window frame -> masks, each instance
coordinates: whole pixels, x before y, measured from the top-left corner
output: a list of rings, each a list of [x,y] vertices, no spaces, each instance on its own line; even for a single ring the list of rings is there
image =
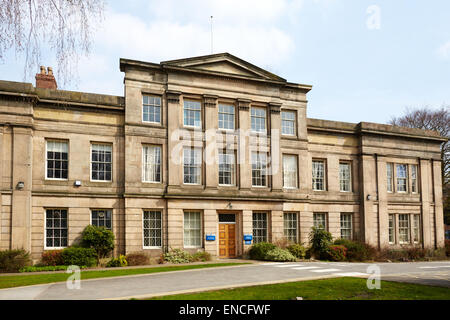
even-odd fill
[[[328,214],[324,212],[314,212],[313,215],[313,226],[316,228],[318,228],[323,230],[328,231]],[[323,216],[324,218],[324,223],[325,225],[321,228],[318,226],[316,226],[316,220],[315,218],[319,216]]]
[[[411,233],[411,242],[415,244],[417,244],[421,243],[421,219],[421,215],[419,214],[412,214]],[[417,234],[417,240],[416,242],[415,237]],[[416,227],[416,222],[417,222],[417,226]],[[417,221],[416,220],[417,217]]]
[[[113,182],[113,166],[114,160],[113,162],[114,150],[114,145],[113,143],[105,142],[95,142],[91,141],[90,146],[90,171],[89,173],[91,182],[100,182],[109,183]],[[92,157],[93,145],[106,145],[111,147],[111,163],[110,161],[111,167],[111,179],[109,180],[96,180],[92,179],[92,166],[93,162]]]
[[[70,154],[70,147],[69,140],[58,139],[54,139],[50,138],[49,139],[45,139],[45,171],[44,176],[45,174],[45,180],[64,181],[68,181],[69,179],[69,174]],[[48,175],[48,142],[52,142],[65,143],[67,144],[67,178],[50,178],[46,175]]]
[[[252,133],[261,134],[267,134],[268,126],[268,108],[263,106],[251,106],[250,109],[250,128]],[[264,111],[264,130],[257,130],[253,128],[253,122],[252,120],[254,117],[258,119],[262,119],[263,117],[254,115],[252,114],[253,110],[258,110],[256,109],[262,110]],[[256,127],[256,122],[255,125]]]
[[[50,208],[44,208],[45,213],[44,214],[44,250],[54,250],[63,249],[69,247],[69,219],[68,214],[69,216],[69,212],[68,208],[57,208],[59,207],[52,208],[48,207]],[[65,246],[47,246],[47,216],[48,210],[65,210],[66,212],[66,228],[65,228],[67,232],[66,238],[67,245]]]
[[[218,106],[217,117],[218,115],[217,122],[218,129],[222,131],[233,132],[236,130],[236,109],[237,109],[235,105],[230,103],[219,103]],[[220,112],[220,107],[223,106],[232,107],[233,109],[233,118],[232,116],[233,122],[233,128],[221,128],[220,125],[220,115],[223,114],[230,115],[230,113],[222,112]]]
[[[411,242],[411,221],[410,214],[398,214],[398,243],[401,244],[410,244]],[[406,230],[407,231],[406,233],[407,239],[406,241],[402,240],[402,230]],[[405,217],[406,217],[407,226],[406,227],[402,226],[401,228],[402,219],[400,218]]]
[[[340,235],[341,239],[353,240],[353,214],[351,213],[340,213]],[[343,231],[347,231],[349,230],[350,232],[350,236],[348,237],[343,237]],[[349,223],[349,227],[343,227],[343,223]],[[343,217],[349,217],[349,221],[345,221],[344,222]]]
[[[389,214],[388,217],[388,243],[391,244],[395,244],[396,242],[396,215],[394,214]],[[392,242],[390,239],[390,232],[392,229]],[[392,216],[392,228],[390,225],[390,219]]]
[[[395,166],[395,185],[396,185],[395,189],[397,193],[408,193],[408,183],[409,179],[408,168],[409,167],[408,164],[402,163],[396,163]],[[404,177],[400,177],[399,179],[398,172],[399,172],[398,167],[401,166],[405,166],[405,170],[404,171],[406,176]],[[399,188],[399,180],[404,181],[405,190],[404,191],[400,191]]]
[[[183,160],[182,175],[183,173],[182,180],[184,185],[202,185],[203,181],[202,173],[203,167],[203,147],[185,146],[183,148]],[[184,162],[185,160],[185,152],[188,148],[192,152],[194,152],[194,162],[196,158],[195,153],[197,149],[199,153],[200,151],[200,164],[198,165],[194,163],[195,164],[189,164],[191,168],[192,167],[199,168],[199,172],[198,177],[199,177],[199,181],[200,182],[196,183],[185,182],[184,177],[185,179],[185,173],[184,171],[186,163]]]
[[[312,190],[315,191],[327,191],[327,164],[325,159],[312,159]],[[323,182],[323,189],[315,189],[314,164],[314,162],[322,163],[323,167],[322,173],[323,171],[323,178],[322,176]]]
[[[262,242],[268,242],[269,240],[269,219],[268,215],[269,213],[265,211],[254,211],[256,212],[252,212],[252,233],[253,239],[252,244],[254,244]],[[255,234],[255,230],[262,230],[264,231],[264,235],[262,236],[263,239],[256,241],[257,237],[258,239],[262,237],[260,235]],[[260,221],[266,225],[262,228],[258,227],[255,228],[255,222],[259,222]],[[255,219],[255,216],[259,215],[264,215],[264,219]]]
[[[162,155],[163,149],[161,145],[151,144],[142,144],[142,150],[141,148],[142,154],[142,164],[141,168],[142,174],[142,182],[147,183],[151,183],[158,184],[162,183],[162,165],[163,167],[162,160],[163,156]],[[145,154],[144,149],[147,148],[159,148],[159,181],[157,181],[145,180],[146,173],[145,169],[146,167],[145,158]],[[155,162],[154,166],[158,166]]]
[[[202,120],[203,114],[203,105],[201,101],[191,98],[184,98],[183,101],[183,107],[182,109],[183,113],[182,117],[183,121],[183,127],[187,128],[196,129],[202,129],[203,127],[203,118]],[[199,110],[193,109],[187,109],[191,112],[196,112],[198,111],[200,115],[200,123],[197,127],[195,124],[195,116],[194,119],[194,125],[192,125],[186,124],[185,111],[186,105],[185,103],[187,102],[194,102],[199,104],[200,106]]]
[[[282,170],[283,176],[282,174],[283,180],[283,188],[286,189],[298,189],[299,187],[299,180],[298,159],[298,155],[294,154],[282,154]],[[295,186],[286,186],[286,179],[285,175],[286,171],[285,168],[285,164],[284,160],[286,156],[286,158],[290,157],[295,159]],[[291,173],[292,175],[292,172],[288,172]]]
[[[91,208],[90,211],[90,225],[94,225],[93,222],[93,211],[109,211],[110,213],[110,214],[111,224],[110,222],[111,227],[109,228],[105,227],[105,229],[112,231],[113,231],[113,211],[112,209],[96,208]],[[98,225],[97,227],[99,227]]]
[[[201,211],[199,210],[184,210],[183,213],[183,247],[186,248],[203,248],[203,233],[204,235],[203,226],[203,216]],[[186,224],[186,213],[198,213],[199,217],[199,221],[200,225],[198,229],[200,231],[199,238],[199,245],[186,245],[186,234],[185,236],[186,227],[185,222]],[[197,230],[197,227],[196,229],[190,228],[188,229],[191,230]],[[192,238],[189,239],[192,240]]]
[[[251,182],[252,188],[267,188],[269,184],[268,177],[269,177],[268,170],[267,165],[268,167],[268,154],[267,152],[253,151],[251,153],[251,177],[252,181]],[[253,162],[253,154],[257,154],[257,162],[261,163],[259,155],[263,154],[265,157],[264,167],[262,164],[260,169],[256,168],[255,170],[253,167],[254,163]],[[253,184],[254,178],[254,174],[253,176],[254,171],[258,171],[262,173],[263,171],[264,169],[264,175],[261,174],[259,179],[262,181],[264,176],[264,185],[255,185]],[[255,179],[258,179],[258,177],[255,177]]]
[[[163,211],[160,209],[143,209],[142,214],[142,243],[143,249],[162,249],[163,245]],[[160,214],[160,226],[159,231],[160,229],[160,238],[159,240],[161,245],[159,246],[146,246],[145,243],[145,238],[146,240],[145,234],[145,230],[148,229],[150,233],[151,228],[145,228],[145,214],[148,213],[153,213],[157,212]],[[150,235],[149,239],[149,243],[151,242],[152,238]],[[153,228],[153,229],[158,230],[157,228]],[[150,220],[152,219],[147,219]]]
[[[142,122],[145,123],[152,124],[156,124],[161,125],[162,123],[162,97],[157,95],[152,94],[142,93],[142,113],[141,111],[142,117]],[[160,121],[159,122],[153,121],[146,121],[144,118],[144,96],[148,97],[148,98],[152,97],[153,98],[159,98],[160,103],[159,108],[159,117]],[[147,103],[149,104],[145,104],[146,106],[150,106],[151,104]]]
[[[287,109],[283,109],[285,110],[281,110],[281,116],[280,114],[281,124],[281,135],[284,136],[294,137],[297,136],[297,127],[296,129],[297,123],[297,111],[295,110]],[[293,124],[293,133],[284,133],[283,130],[284,127],[283,124],[285,121],[288,122],[292,122]],[[292,121],[291,119],[287,120],[283,119],[283,113],[290,113],[294,114],[294,118]]]
[[[410,175],[411,185],[410,189],[412,194],[417,194],[418,192],[418,168],[417,164],[410,164],[409,168],[410,166],[411,173]]]
[[[230,186],[236,186],[236,180],[237,176],[236,172],[237,172],[236,158],[236,154],[234,150],[219,149],[218,154],[219,158],[218,165],[218,185],[227,187]],[[230,156],[233,156],[233,161],[231,171],[231,184],[228,184],[220,183],[220,175],[222,171],[220,170],[221,166],[221,161],[220,163],[221,156],[225,155],[227,159],[229,155]],[[226,166],[229,163],[225,163]]]
[[[298,243],[298,216],[298,212],[283,212],[283,232],[284,238],[295,243]],[[293,230],[295,239],[291,239],[291,236],[287,235],[286,232],[290,230]],[[295,219],[286,219],[287,216],[295,217]],[[287,227],[286,226],[286,222],[291,223],[291,225]],[[295,228],[292,228],[292,223],[294,223]]]
[[[349,193],[351,193],[353,189],[352,182],[352,162],[350,161],[343,160],[339,161],[339,184],[340,192]],[[342,179],[341,170],[341,165],[347,165],[348,167],[348,175],[349,173],[348,180],[348,190],[344,190],[343,191],[341,181],[347,181]]]
[[[386,162],[386,189],[388,193],[394,193],[394,182],[395,178],[394,171],[394,163],[390,162]],[[390,175],[389,177],[389,173],[390,171]],[[390,170],[387,169],[390,168]]]

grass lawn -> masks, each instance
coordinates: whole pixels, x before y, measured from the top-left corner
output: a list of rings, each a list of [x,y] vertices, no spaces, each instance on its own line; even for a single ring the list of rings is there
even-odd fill
[[[199,269],[217,267],[241,265],[246,263],[210,263],[206,264],[187,265],[179,266],[154,267],[126,269],[114,269],[97,271],[93,270],[81,271],[81,280],[98,278],[111,277],[145,274],[148,274],[162,272],[176,271],[194,269]],[[22,274],[6,276],[0,276],[0,289],[32,285],[66,281],[70,275],[66,273],[46,273],[44,274]]]
[[[298,296],[306,300],[381,300],[388,299],[392,300],[423,299],[450,300],[450,289],[448,288],[385,281],[381,281],[381,289],[377,289],[369,290],[366,285],[366,279],[345,277],[339,278],[294,282],[229,289],[187,294],[172,295],[159,297],[150,298],[150,300],[291,300]]]

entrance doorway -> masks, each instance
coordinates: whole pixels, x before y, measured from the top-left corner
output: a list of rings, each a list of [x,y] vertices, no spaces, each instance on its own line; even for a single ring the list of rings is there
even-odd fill
[[[236,215],[227,213],[228,214],[219,214],[219,256],[222,258],[232,258],[236,257]]]

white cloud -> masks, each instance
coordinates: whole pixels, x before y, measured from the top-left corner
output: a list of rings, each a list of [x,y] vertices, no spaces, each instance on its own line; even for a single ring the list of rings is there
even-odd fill
[[[450,59],[450,40],[439,47],[437,51],[438,56],[443,59]]]

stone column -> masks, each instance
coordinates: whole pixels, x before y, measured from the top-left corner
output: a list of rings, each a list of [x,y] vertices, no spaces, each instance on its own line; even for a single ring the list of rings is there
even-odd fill
[[[205,132],[205,166],[206,170],[205,177],[205,182],[206,188],[217,188],[218,184],[218,151],[216,141],[216,134],[218,127],[218,114],[216,104],[217,106],[217,96],[203,95],[203,102],[205,113],[205,120],[204,124]]]
[[[389,219],[387,201],[387,175],[386,162],[384,158],[385,157],[377,156],[376,160],[377,170],[377,180],[378,184],[377,189],[378,193],[377,197],[378,203],[379,226],[378,231],[378,240],[380,249],[389,245],[389,233],[388,229]]]
[[[240,130],[239,137],[239,144],[237,156],[237,160],[239,164],[240,170],[240,189],[245,190],[250,190],[252,184],[251,179],[251,155],[249,145],[250,119],[249,110],[250,104],[250,100],[240,99],[238,100],[239,118],[239,126]]]
[[[31,214],[32,166],[32,152],[33,148],[32,135],[32,128],[13,127],[12,176],[12,204],[11,227],[11,249],[20,249],[31,250]],[[19,186],[23,184],[23,188]]]
[[[326,165],[328,170],[327,171],[328,173],[326,177],[327,186],[327,190],[330,192],[334,192],[335,193],[340,192],[339,177],[339,157],[338,155],[330,154],[327,158],[327,163]]]
[[[419,162],[419,172],[420,190],[419,190],[421,198],[422,224],[422,239],[424,248],[432,248],[433,246],[431,235],[430,218],[430,187],[429,183],[431,175],[430,160],[420,159]]]
[[[434,200],[435,208],[434,206],[435,222],[435,244],[437,248],[442,248],[445,244],[444,226],[443,207],[442,184],[442,180],[441,161],[439,160],[432,160],[432,167],[434,186],[433,184],[434,194]]]
[[[376,214],[373,209],[374,205],[374,201],[376,197],[376,187],[375,180],[376,174],[375,170],[376,166],[374,157],[369,155],[363,155],[361,158],[362,186],[361,191],[362,213],[361,217],[362,223],[363,238],[365,242],[373,246],[377,246],[377,240],[374,235],[376,231],[377,225],[374,225],[374,215]],[[367,198],[370,194],[370,200]]]
[[[281,126],[281,120],[280,113],[281,103],[269,102],[270,116],[270,133],[271,141],[270,139],[271,167],[272,179],[271,190],[281,192],[283,187],[282,157],[280,148]]]

